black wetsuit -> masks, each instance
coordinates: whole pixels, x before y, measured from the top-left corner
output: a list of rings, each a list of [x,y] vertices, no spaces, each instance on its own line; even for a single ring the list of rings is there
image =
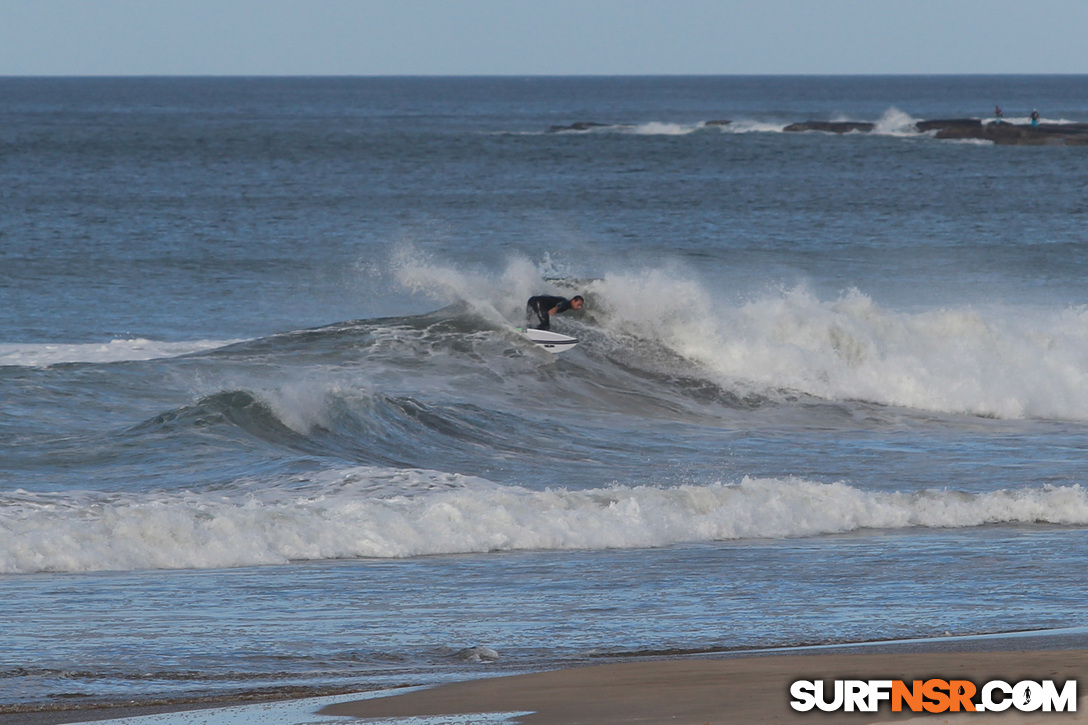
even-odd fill
[[[571,309],[571,303],[568,299],[556,296],[541,295],[532,297],[528,300],[526,312],[527,318],[527,327],[543,330],[550,330],[550,310],[556,307],[556,315]]]

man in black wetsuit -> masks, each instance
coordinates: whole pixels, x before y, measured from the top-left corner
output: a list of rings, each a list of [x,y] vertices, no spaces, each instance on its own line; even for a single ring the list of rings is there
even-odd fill
[[[583,296],[575,296],[570,299],[554,296],[543,295],[531,297],[528,301],[526,313],[527,317],[527,327],[543,330],[549,330],[551,316],[562,313],[571,309],[576,311],[582,309],[584,302]]]

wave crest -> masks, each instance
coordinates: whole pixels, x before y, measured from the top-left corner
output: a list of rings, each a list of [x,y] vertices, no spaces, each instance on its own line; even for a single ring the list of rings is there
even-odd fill
[[[210,568],[278,564],[290,561],[366,557],[389,558],[515,550],[646,548],[680,543],[759,538],[803,537],[871,529],[899,529],[909,527],[972,527],[990,523],[1088,524],[1088,493],[1078,485],[973,493],[933,490],[910,493],[869,492],[841,483],[826,484],[796,479],[743,479],[739,484],[682,485],[673,487],[619,486],[587,490],[551,489],[536,491],[514,486],[501,486],[482,479],[430,471],[363,468],[340,474],[338,480],[302,488],[254,486],[233,493],[37,494],[20,491],[0,497],[0,572],[15,573],[161,568]]]

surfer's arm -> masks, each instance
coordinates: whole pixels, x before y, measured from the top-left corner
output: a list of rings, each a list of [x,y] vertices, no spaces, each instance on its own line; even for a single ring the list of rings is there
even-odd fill
[[[557,304],[547,312],[551,316],[564,312],[568,309],[570,309],[570,304],[568,300],[563,300]]]

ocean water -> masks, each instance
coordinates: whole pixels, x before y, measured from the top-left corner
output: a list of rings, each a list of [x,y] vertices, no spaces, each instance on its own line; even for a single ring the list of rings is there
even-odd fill
[[[638,656],[1088,627],[1088,569],[1088,150],[940,141],[912,129],[916,119],[983,117],[999,102],[1009,118],[1088,123],[1088,77],[965,77],[744,78],[0,79],[0,704],[0,711],[42,705],[197,699],[257,692],[316,692],[413,684]],[[556,357],[515,334],[530,294],[584,294],[586,309],[558,317],[552,328],[580,337],[580,346]],[[875,121],[874,133],[783,133],[786,124],[809,119]],[[551,132],[581,121],[604,125]]]

